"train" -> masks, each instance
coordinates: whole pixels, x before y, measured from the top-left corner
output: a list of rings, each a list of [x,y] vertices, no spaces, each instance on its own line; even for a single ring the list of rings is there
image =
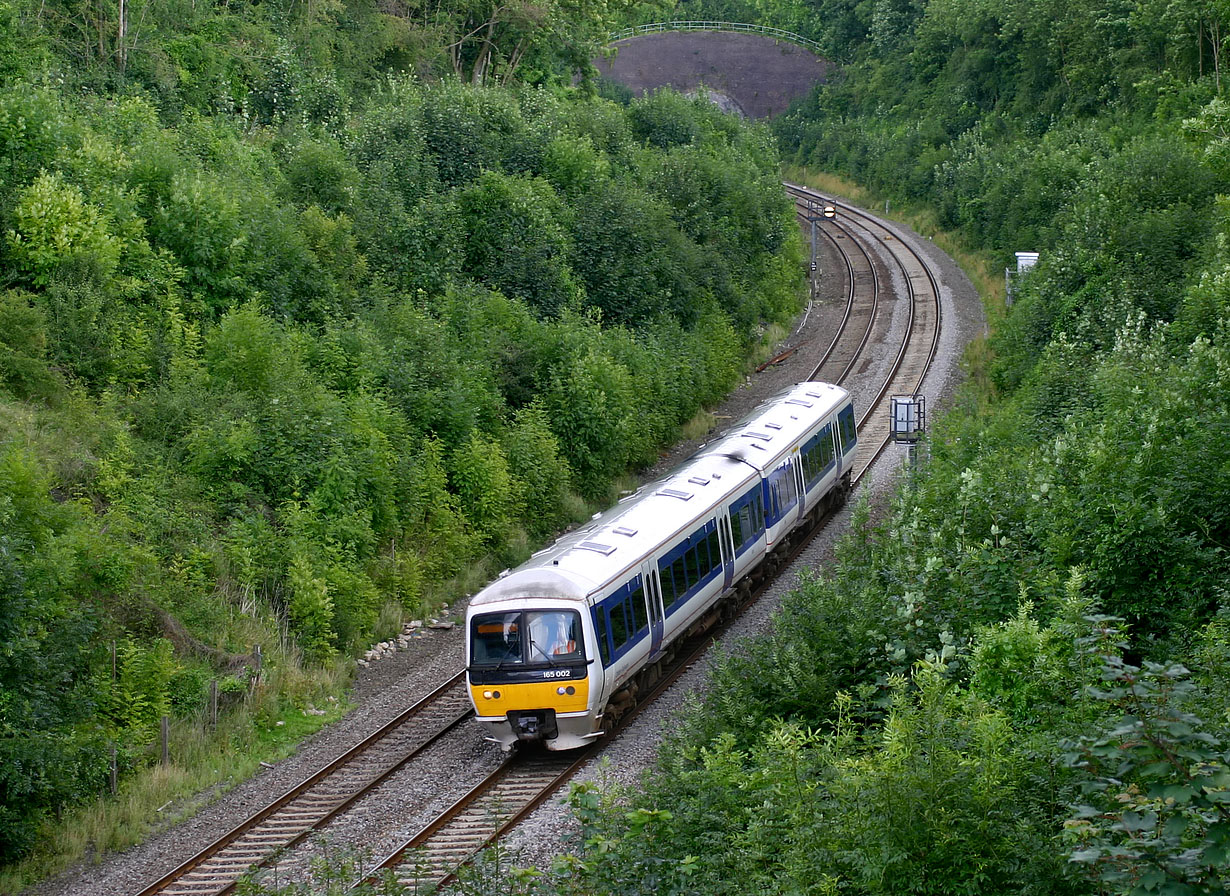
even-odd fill
[[[643,487],[484,587],[470,599],[466,614],[465,661],[468,689],[477,721],[506,752],[530,742],[556,751],[581,748],[610,731],[660,676],[684,638],[729,617],[750,594],[755,581],[779,567],[793,537],[847,497],[857,439],[854,408],[849,393],[838,385],[809,381],[796,384],[764,402],[665,477]]]

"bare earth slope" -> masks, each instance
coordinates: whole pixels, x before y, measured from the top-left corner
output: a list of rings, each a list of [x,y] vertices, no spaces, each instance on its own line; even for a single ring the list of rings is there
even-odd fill
[[[595,64],[603,75],[628,87],[638,95],[666,85],[684,93],[702,87],[726,100],[747,118],[765,118],[780,114],[796,99],[806,96],[814,84],[823,81],[831,64],[800,46],[757,34],[714,32],[666,32],[629,38],[613,44],[616,53],[612,58],[595,60]]]

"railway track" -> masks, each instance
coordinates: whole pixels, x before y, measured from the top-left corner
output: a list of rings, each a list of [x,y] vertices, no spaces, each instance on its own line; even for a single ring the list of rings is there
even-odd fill
[[[520,821],[557,790],[600,749],[596,745],[569,753],[538,752],[531,756],[518,755],[507,760],[432,822],[377,864],[370,876],[359,882],[377,883],[389,873],[410,892],[421,892],[433,886],[438,887],[451,881],[459,868],[496,840],[500,834]]]
[[[232,892],[241,876],[264,865],[321,828],[458,725],[474,715],[467,696],[464,672],[458,672],[448,682],[288,791],[173,870],[140,891],[138,896],[213,896]]]
[[[823,234],[844,268],[845,306],[840,326],[809,377],[846,384],[865,376],[876,376],[882,385],[863,409],[854,477],[857,482],[890,442],[888,406],[891,395],[918,393],[938,343],[940,320],[938,281],[926,258],[911,249],[893,228],[848,205],[789,184],[786,189],[802,207],[819,199],[835,207],[835,218],[824,221]],[[242,875],[284,855],[373,792],[375,788],[471,715],[462,670],[441,688],[135,896],[210,896],[232,892]],[[405,839],[369,874],[391,873],[413,893],[450,882],[459,868],[521,821],[562,786],[602,748],[598,745],[570,754],[514,755],[414,835]],[[664,690],[701,656],[725,624],[682,646],[653,691]],[[619,731],[635,717],[636,710],[620,721]],[[650,693],[639,702],[642,707],[653,700]]]
[[[854,478],[858,480],[891,442],[889,407],[893,395],[915,395],[921,393],[925,376],[938,348],[941,324],[939,280],[928,259],[910,246],[897,229],[857,208],[796,185],[785,184],[800,214],[819,200],[835,208],[835,217],[824,221],[824,233],[850,273],[846,317],[832,345],[814,369],[813,377],[848,386],[848,380],[869,370],[873,360],[866,347],[877,339],[881,339],[888,364],[880,376],[881,386],[863,409],[858,424],[860,436]],[[882,299],[882,281],[901,285],[890,301]],[[884,272],[869,250],[870,245],[885,248]],[[895,314],[904,318],[900,326],[892,326]],[[892,333],[901,333],[895,344],[888,344]],[[854,331],[844,335],[849,320]],[[870,267],[870,274],[857,274]]]
[[[368,876],[354,885],[377,885],[390,874],[411,894],[439,889],[455,881],[459,870],[533,812],[603,750],[603,741],[578,750],[558,754],[543,750],[514,753],[447,810],[378,863]],[[608,733],[608,739],[627,729],[643,710],[668,689],[703,657],[708,648],[738,619],[738,612],[715,619],[710,627],[684,638],[671,657],[664,661],[661,676]],[[795,558],[828,516],[817,516],[808,530],[795,535],[785,565]],[[753,603],[777,576],[764,567],[759,578],[738,609]]]

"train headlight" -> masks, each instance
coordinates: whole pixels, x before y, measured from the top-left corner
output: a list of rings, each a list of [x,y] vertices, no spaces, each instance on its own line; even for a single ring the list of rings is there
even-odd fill
[[[565,686],[561,686],[557,688],[557,694],[561,695],[567,695],[571,696],[575,694],[575,688],[572,686],[563,687]]]
[[[483,697],[486,699],[500,699],[500,694],[499,690],[495,691],[488,690],[483,692]]]

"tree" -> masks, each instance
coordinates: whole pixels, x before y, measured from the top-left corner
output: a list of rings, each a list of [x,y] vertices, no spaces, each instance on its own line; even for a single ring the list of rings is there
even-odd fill
[[[553,374],[545,399],[554,431],[576,476],[578,487],[583,495],[592,499],[603,497],[611,479],[623,469],[630,456],[633,397],[633,385],[626,369],[595,349],[590,350]]]
[[[0,454],[0,823],[0,862],[10,862],[34,847],[43,817],[95,790],[105,775],[104,745],[94,714],[102,697],[96,686],[97,638],[101,624],[97,603],[87,598],[99,590],[120,586],[118,550],[96,535],[76,505],[58,506],[50,499],[48,477],[25,454],[10,446]]]
[[[113,274],[119,260],[120,244],[108,231],[107,222],[99,210],[88,202],[79,188],[64,181],[60,175],[45,172],[23,190],[14,209],[14,226],[6,232],[6,240],[19,268],[26,272],[32,285],[46,286],[55,272],[65,265],[76,262],[92,268],[102,280]]]
[[[509,85],[524,67],[531,69],[533,81],[568,79],[576,71],[589,70],[591,60],[605,43],[622,6],[594,0],[459,0],[454,4],[440,2],[423,13],[446,37],[447,49],[454,73],[462,80],[475,86],[491,84]]]
[[[512,297],[516,297],[548,317],[555,317],[565,310],[578,308],[582,292],[570,264],[572,252],[567,225],[568,212],[550,184],[540,178],[526,178],[488,171],[460,195],[460,206],[467,230],[466,267],[473,278]]]

